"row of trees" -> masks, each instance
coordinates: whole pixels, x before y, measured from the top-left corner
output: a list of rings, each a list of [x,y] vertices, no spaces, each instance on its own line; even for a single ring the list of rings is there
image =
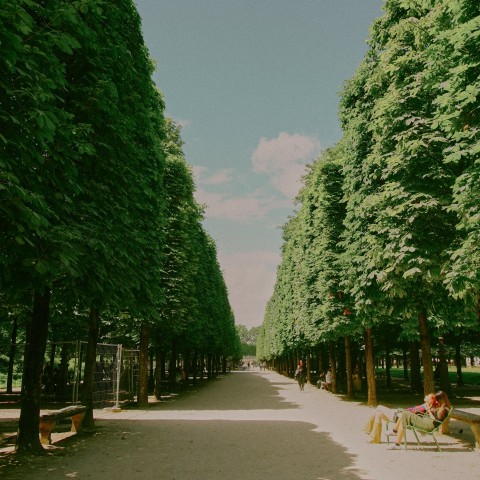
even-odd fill
[[[0,11],[0,267],[1,331],[12,331],[12,346],[24,337],[26,342],[17,451],[40,451],[38,431],[42,372],[47,340],[89,339],[84,384],[84,398],[87,408],[86,426],[93,426],[92,399],[93,374],[98,339],[114,339],[140,348],[140,385],[138,401],[141,406],[148,402],[148,351],[154,347],[158,356],[169,352],[175,362],[179,354],[208,356],[212,361],[239,353],[239,342],[214,243],[202,227],[202,208],[194,201],[192,172],[183,155],[179,127],[164,117],[164,101],[152,81],[153,66],[143,41],[140,18],[132,0],[87,0],[34,2],[30,0],[7,0]]]
[[[248,328],[244,325],[237,325],[236,327],[240,342],[241,348],[241,352],[242,356],[256,356],[256,344],[258,333],[261,327],[257,326]]]
[[[347,379],[347,392],[351,394],[351,366],[359,356],[365,358],[368,387],[368,404],[375,405],[374,341],[388,353],[394,347],[410,352],[412,382],[420,379],[420,347],[424,392],[434,391],[432,338],[436,356],[440,359],[441,382],[447,387],[445,343],[449,343],[458,350],[461,338],[479,339],[480,233],[480,132],[479,128],[480,4],[472,0],[386,0],[384,15],[372,24],[367,54],[351,80],[345,84],[341,97],[342,139],[310,166],[298,197],[300,207],[285,226],[282,258],[273,295],[268,304],[257,345],[257,356],[271,361],[289,358],[327,344],[331,364],[334,368],[340,351],[347,354],[339,373]]]

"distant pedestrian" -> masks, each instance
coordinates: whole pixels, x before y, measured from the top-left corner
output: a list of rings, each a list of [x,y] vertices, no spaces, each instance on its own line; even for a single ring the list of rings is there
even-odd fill
[[[353,385],[353,389],[357,392],[361,391],[362,385],[362,381],[360,375],[360,371],[358,363],[357,363],[354,369],[353,376],[352,375]]]
[[[181,389],[185,388],[186,384],[186,375],[181,365],[179,365],[176,370],[176,377],[175,379],[177,384],[180,388]]]
[[[295,372],[295,380],[296,378],[300,389],[300,391],[304,391],[304,388],[306,380],[306,370],[302,360],[299,360],[296,371]]]

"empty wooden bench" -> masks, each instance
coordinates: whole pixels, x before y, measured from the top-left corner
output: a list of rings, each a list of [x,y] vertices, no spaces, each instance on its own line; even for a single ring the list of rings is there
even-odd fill
[[[450,418],[469,424],[475,438],[475,447],[480,450],[480,415],[468,412],[454,408],[450,414]],[[444,429],[444,434],[449,432]],[[447,427],[448,430],[448,424]]]
[[[41,443],[51,445],[51,434],[57,423],[59,421],[66,418],[71,418],[72,423],[71,430],[73,432],[79,433],[81,430],[83,420],[85,416],[86,407],[81,405],[77,405],[73,406],[69,406],[59,410],[51,411],[47,411],[40,415],[39,429],[41,437]]]

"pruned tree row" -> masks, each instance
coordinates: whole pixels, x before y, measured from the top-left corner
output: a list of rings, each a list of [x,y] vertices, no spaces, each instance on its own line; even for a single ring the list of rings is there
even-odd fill
[[[284,228],[283,255],[273,296],[268,304],[256,353],[288,372],[299,355],[316,357],[320,371],[329,363],[344,382],[350,396],[352,366],[365,364],[369,404],[376,404],[374,358],[379,352],[389,361],[392,352],[402,353],[411,371],[412,388],[418,390],[422,368],[424,392],[434,390],[434,357],[438,365],[440,387],[449,390],[446,362],[447,349],[456,350],[458,365],[461,355],[461,340],[468,338],[478,345],[479,334],[480,196],[479,74],[480,70],[480,4],[470,0],[410,1],[386,0],[384,15],[375,21],[371,29],[368,52],[352,78],[343,87],[340,112],[343,136],[336,146],[326,151],[310,166],[298,197],[299,208]]]
[[[139,404],[148,403],[148,357],[170,355],[174,365],[182,355],[210,359],[210,373],[238,348],[238,341],[214,242],[202,228],[203,210],[195,201],[193,175],[183,155],[179,126],[164,117],[164,100],[152,81],[153,66],[143,41],[140,18],[132,0],[94,0],[34,2],[30,0],[5,0],[0,13],[0,323],[2,355],[21,342],[26,343],[17,451],[39,451],[38,420],[41,398],[41,380],[47,341],[89,340],[83,387],[83,400],[88,406],[86,425],[93,425],[92,388],[97,342],[108,340],[141,349]]]

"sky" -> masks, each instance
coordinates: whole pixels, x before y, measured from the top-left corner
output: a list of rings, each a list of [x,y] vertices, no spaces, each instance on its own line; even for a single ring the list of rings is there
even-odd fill
[[[218,259],[225,279],[236,323],[250,328],[263,322],[265,307],[273,292],[277,268],[281,261],[282,227],[297,208],[295,201],[306,165],[315,160],[323,149],[333,146],[342,137],[338,116],[339,94],[345,81],[351,78],[366,52],[370,26],[374,19],[382,15],[383,0],[135,0],[141,17],[145,43],[156,65],[154,80],[165,98],[165,114],[181,125],[186,160],[193,168],[196,186],[195,199],[205,206],[204,228],[216,242]]]

